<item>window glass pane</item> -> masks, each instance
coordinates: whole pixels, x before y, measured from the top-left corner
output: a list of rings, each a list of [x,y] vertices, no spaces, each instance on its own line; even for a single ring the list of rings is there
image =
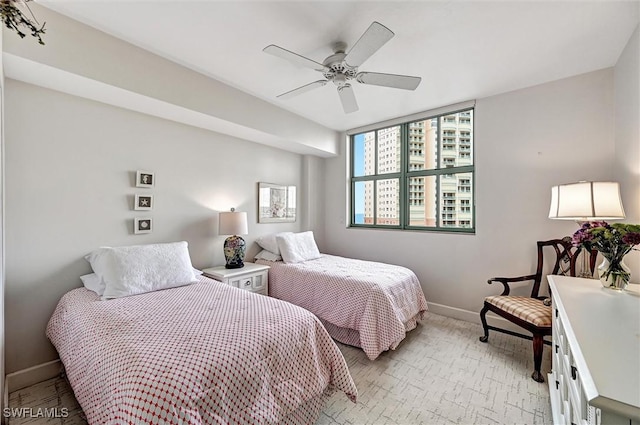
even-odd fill
[[[409,226],[436,227],[437,196],[436,189],[437,176],[427,176],[425,177],[411,177],[408,179],[409,185],[408,204],[409,202]]]
[[[437,166],[437,138],[438,134],[437,129],[437,118],[436,118],[409,123],[408,134],[409,156],[409,167],[408,171],[415,171],[427,169],[435,169]]]
[[[473,215],[472,208],[473,204],[472,173],[456,173],[458,174],[443,175],[440,182],[441,202],[440,226],[454,228],[469,228],[473,227]]]
[[[394,126],[377,131],[378,143],[378,174],[384,174],[400,172],[401,168],[401,137],[400,126]]]
[[[373,217],[373,181],[366,181],[362,182],[356,182],[354,185],[354,203],[353,207],[354,211],[354,224],[374,224]]]
[[[399,179],[385,179],[376,181],[376,225],[383,225],[398,226],[400,223],[400,190]]]
[[[472,165],[473,163],[472,147],[473,143],[473,116],[472,118],[473,111],[470,110],[454,114],[446,115],[441,118],[441,126],[439,136],[441,143],[440,168],[447,168]]]
[[[375,174],[375,132],[370,132],[368,133],[362,133],[353,136],[353,176],[357,177],[362,176]]]

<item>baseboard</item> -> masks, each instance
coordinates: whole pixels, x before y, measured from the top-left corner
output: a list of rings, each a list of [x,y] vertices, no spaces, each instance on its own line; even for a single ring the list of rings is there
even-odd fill
[[[58,359],[53,361],[52,361],[14,372],[6,375],[5,384],[5,394],[36,384],[55,377],[59,376],[62,370],[62,362]]]
[[[481,324],[480,313],[435,303],[427,302],[429,308],[429,312],[436,314],[461,320],[468,322]],[[526,332],[520,327],[503,318],[488,312],[486,318],[489,325],[521,333]]]

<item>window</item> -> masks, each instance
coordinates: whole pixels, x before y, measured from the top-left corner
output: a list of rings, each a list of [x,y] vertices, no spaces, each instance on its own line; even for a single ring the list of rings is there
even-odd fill
[[[474,219],[473,109],[466,109],[366,132],[355,134],[350,137],[351,151],[351,213],[350,226],[389,228],[407,230],[437,230],[473,233],[475,229]]]

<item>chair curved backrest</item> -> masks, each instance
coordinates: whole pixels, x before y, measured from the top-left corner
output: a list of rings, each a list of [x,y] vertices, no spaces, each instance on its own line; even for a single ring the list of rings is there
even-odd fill
[[[577,266],[577,261],[580,256],[582,249],[578,247],[574,247],[570,237],[565,237],[562,239],[553,239],[545,241],[537,241],[537,253],[538,259],[536,272],[534,282],[531,293],[531,298],[538,298],[543,276],[548,274],[573,276],[577,276],[576,268]],[[597,251],[591,251],[589,261],[589,267],[592,275],[595,269],[595,264],[597,255]],[[544,269],[552,264],[551,272]],[[545,264],[545,251],[547,251],[547,264]],[[548,256],[553,252],[555,256]]]

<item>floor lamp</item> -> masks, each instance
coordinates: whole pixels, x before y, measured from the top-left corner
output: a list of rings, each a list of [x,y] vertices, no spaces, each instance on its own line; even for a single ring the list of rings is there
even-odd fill
[[[552,187],[551,202],[549,214],[549,218],[554,219],[573,220],[577,222],[579,226],[588,221],[624,219],[625,215],[620,194],[619,182],[597,182],[581,181],[576,183],[564,184]],[[589,254],[584,250],[581,254],[582,258],[582,265],[577,277],[593,278],[589,263]]]

